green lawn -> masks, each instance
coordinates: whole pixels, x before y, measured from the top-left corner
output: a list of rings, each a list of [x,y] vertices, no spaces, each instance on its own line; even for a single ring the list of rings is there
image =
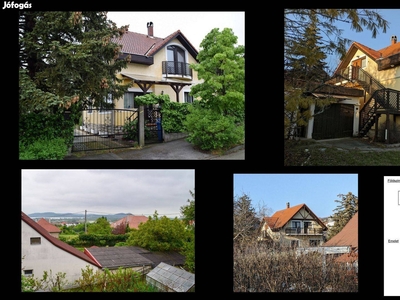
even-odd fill
[[[400,151],[365,152],[358,150],[339,150],[335,148],[329,148],[316,144],[311,141],[285,141],[284,150],[284,166],[400,166]]]

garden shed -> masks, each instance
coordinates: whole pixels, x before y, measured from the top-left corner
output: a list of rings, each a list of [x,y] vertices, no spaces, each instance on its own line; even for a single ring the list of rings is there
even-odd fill
[[[146,282],[154,286],[161,291],[172,292],[194,292],[195,288],[195,275],[191,273],[181,269],[162,262],[159,264],[146,275]]]

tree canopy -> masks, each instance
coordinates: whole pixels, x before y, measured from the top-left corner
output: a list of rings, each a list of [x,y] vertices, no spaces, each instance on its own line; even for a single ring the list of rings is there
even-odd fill
[[[59,107],[68,109],[76,103],[87,104],[90,98],[90,104],[97,106],[104,105],[108,97],[118,98],[122,96],[127,86],[123,86],[116,76],[117,72],[126,67],[127,61],[118,59],[121,48],[117,43],[112,42],[112,38],[119,38],[127,31],[128,26],[117,27],[115,23],[107,19],[107,12],[92,11],[82,12],[60,11],[37,11],[21,10],[19,17],[19,73],[20,77],[19,102],[20,113],[53,111]]]
[[[198,64],[191,64],[191,68],[198,72],[198,78],[204,81],[192,87],[191,93],[195,98],[199,98],[206,103],[206,107],[225,115],[233,114],[244,109],[244,45],[235,46],[237,39],[231,28],[226,28],[221,31],[217,28],[213,28],[206,36],[200,44],[201,49],[198,54],[197,58],[199,62]]]
[[[139,224],[138,229],[134,229],[129,233],[130,235],[126,243],[129,245],[138,246],[153,251],[180,251],[182,250],[188,234],[182,221],[177,218],[171,219],[165,216],[159,217],[156,210],[153,216],[149,216],[148,220],[144,223]]]
[[[332,228],[330,228],[328,235],[328,240],[340,232],[343,228],[350,220],[358,210],[358,197],[351,192],[346,193],[348,194],[340,194],[337,196],[341,199],[334,201],[340,204],[334,209],[334,213],[331,217],[333,218],[334,224]]]
[[[234,225],[233,233],[233,237],[234,241],[247,241],[255,237],[258,231],[260,225],[260,221],[257,217],[257,214],[251,202],[250,197],[244,193],[240,196],[236,196],[234,200],[234,212],[233,227]]]

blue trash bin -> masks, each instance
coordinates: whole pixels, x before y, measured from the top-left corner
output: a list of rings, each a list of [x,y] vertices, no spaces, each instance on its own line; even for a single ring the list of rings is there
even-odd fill
[[[159,141],[162,141],[162,132],[161,119],[159,118],[157,118],[156,121],[157,130],[158,138]]]

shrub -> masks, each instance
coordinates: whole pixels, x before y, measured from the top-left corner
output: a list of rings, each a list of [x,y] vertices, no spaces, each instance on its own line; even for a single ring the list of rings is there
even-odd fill
[[[19,160],[63,160],[68,151],[68,147],[65,139],[61,138],[48,139],[50,140],[42,139],[38,140],[34,142],[30,145],[25,145],[20,142],[19,155]]]
[[[225,116],[209,109],[197,108],[194,105],[190,110],[190,114],[186,117],[185,125],[189,134],[187,140],[203,150],[217,150],[229,148],[235,145],[243,143],[244,139],[244,125],[235,123],[235,117],[229,116]]]

